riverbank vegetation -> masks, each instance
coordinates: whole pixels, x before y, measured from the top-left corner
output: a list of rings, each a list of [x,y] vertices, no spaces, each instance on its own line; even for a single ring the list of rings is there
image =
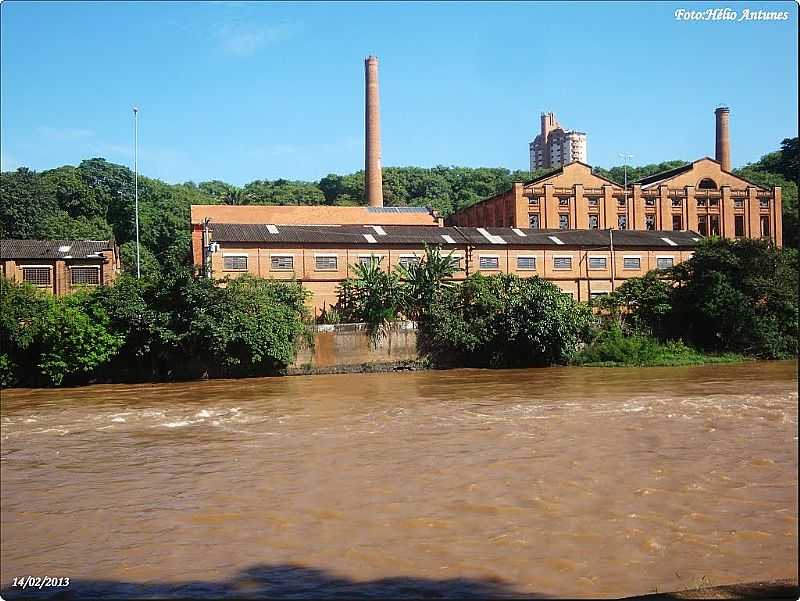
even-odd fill
[[[0,386],[84,384],[90,380],[121,381],[275,374],[293,360],[299,344],[309,336],[306,291],[298,284],[243,277],[220,286],[210,280],[195,277],[188,269],[175,274],[140,279],[123,274],[113,285],[73,293],[63,297],[54,297],[26,284],[17,284],[0,277]]]
[[[434,367],[522,367],[566,364],[589,365],[678,365],[798,356],[798,250],[776,248],[765,241],[708,239],[699,244],[692,258],[672,268],[625,281],[612,293],[596,300],[593,307],[575,301],[549,281],[512,275],[471,275],[459,284],[452,280],[457,264],[435,247],[428,248],[421,261],[387,273],[376,263],[354,266],[355,276],[341,285],[339,307],[326,317],[328,322],[366,322],[375,337],[396,318],[417,320],[420,361]],[[140,279],[124,274],[114,284],[55,297],[33,287],[0,278],[0,386],[81,384],[91,381],[123,381],[278,374],[293,362],[300,344],[310,339],[311,318],[305,304],[308,292],[298,283],[246,277],[215,282],[195,275],[187,268]]]

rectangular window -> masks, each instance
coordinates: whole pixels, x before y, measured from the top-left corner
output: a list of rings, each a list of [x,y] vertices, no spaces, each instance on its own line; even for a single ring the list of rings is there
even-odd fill
[[[623,196],[622,198],[618,198],[618,206],[621,207],[625,207],[626,205],[626,200]]]
[[[491,257],[481,256],[479,259],[479,265],[480,269],[492,270],[493,269],[499,269],[499,257]]]
[[[710,198],[709,201],[709,206],[714,207],[720,206],[719,205],[719,198]]]
[[[607,267],[607,261],[606,257],[589,257],[588,261],[588,265],[589,269],[594,270],[605,270]]]
[[[672,198],[671,202],[673,207],[682,207],[682,199],[680,198]]]
[[[656,203],[656,202],[655,198],[646,198],[645,201],[645,206],[648,207],[655,207]]]
[[[761,216],[760,220],[761,224],[761,237],[770,237],[770,220],[769,216]]]
[[[530,196],[532,197],[529,197],[529,204],[535,206],[539,204],[539,198],[534,196]]]
[[[672,218],[672,229],[675,231],[679,231],[683,229],[682,222],[682,216],[680,215],[673,215]]]
[[[400,266],[407,267],[414,265],[419,264],[421,258],[411,255],[405,256],[400,256],[398,262]]]
[[[373,261],[377,264],[381,263],[383,257],[375,255],[360,255],[358,258],[359,263],[362,265],[368,265]]]
[[[595,299],[603,296],[607,296],[609,293],[605,291],[600,291],[602,292],[591,292],[591,296],[590,294],[591,299]]]
[[[100,268],[92,266],[74,266],[70,268],[71,280],[71,285],[100,285]]]
[[[599,206],[599,197],[590,197],[588,200],[588,206],[592,207],[596,207]]]
[[[618,215],[618,229],[623,230],[627,229],[627,216],[625,215]]]
[[[672,257],[657,257],[657,269],[668,269],[673,267],[674,261]]]
[[[569,216],[566,214],[560,214],[559,217],[559,229],[564,230],[568,230],[569,228]]]
[[[272,271],[293,270],[293,256],[287,255],[271,255],[270,264],[270,268]]]
[[[52,269],[46,266],[28,267],[23,266],[22,270],[23,272],[23,281],[38,286],[51,286],[51,281]]]
[[[247,271],[248,256],[244,255],[236,255],[234,256],[223,256],[223,270],[228,271]]]
[[[641,270],[641,261],[640,257],[623,257],[623,268],[633,270]]]
[[[598,229],[599,227],[599,216],[597,215],[589,215],[589,229]]]
[[[650,231],[654,231],[656,222],[655,215],[646,215],[645,219],[646,225],[646,229]]]
[[[558,202],[559,206],[569,206],[569,201],[571,200],[567,197],[559,197]]]
[[[707,204],[707,200],[704,196],[703,198],[697,198],[696,201],[696,205],[699,207],[705,207]]]
[[[338,257],[333,255],[327,256],[319,256],[319,255],[315,257],[315,270],[320,271],[336,271],[338,268]]]
[[[698,218],[698,233],[704,236],[708,235],[708,215],[699,215]]]
[[[735,200],[734,198],[734,207],[737,208],[743,208],[744,206],[744,199],[740,198],[736,198]]]
[[[763,198],[759,200],[759,204],[761,208],[769,208],[770,202],[771,201],[767,198]]]
[[[453,255],[451,256],[450,257],[450,262],[451,266],[457,270],[461,270],[462,269],[461,264],[462,257]]]
[[[517,270],[536,270],[536,258],[531,256],[519,256],[517,259]]]
[[[539,214],[530,214],[529,217],[529,228],[532,229],[539,229],[540,225],[540,218]]]
[[[720,219],[718,215],[710,215],[709,218],[710,225],[709,230],[711,236],[720,236]]]
[[[744,215],[736,215],[734,224],[735,234],[736,237],[744,237]]]
[[[553,268],[557,270],[568,270],[572,268],[572,257],[553,257]]]

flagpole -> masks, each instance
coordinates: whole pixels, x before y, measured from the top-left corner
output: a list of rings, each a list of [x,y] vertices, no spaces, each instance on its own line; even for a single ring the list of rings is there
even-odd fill
[[[138,111],[138,107],[133,107],[134,123],[134,172],[135,194],[135,224],[136,246],[136,257],[137,279],[141,277],[140,262],[139,220],[138,199]]]

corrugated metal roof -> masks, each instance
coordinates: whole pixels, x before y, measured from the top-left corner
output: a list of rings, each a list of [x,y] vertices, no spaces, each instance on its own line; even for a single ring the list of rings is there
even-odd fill
[[[76,240],[35,240],[5,239],[0,241],[0,258],[7,259],[48,259],[85,258],[93,256],[100,252],[114,249],[114,241]]]
[[[431,211],[426,207],[366,207],[367,211],[371,213],[423,213],[427,214]]]
[[[492,238],[510,246],[609,246],[610,240],[609,230],[594,230],[516,229],[525,235],[521,236],[512,228],[439,227],[417,226],[383,226],[384,235],[377,236],[370,226],[273,226],[277,233],[271,233],[266,224],[211,224],[212,240],[219,242],[238,242],[249,243],[266,242],[290,244],[336,244],[356,246],[370,245],[364,234],[373,234],[377,244],[390,245],[407,245],[436,244],[445,246],[471,244],[477,246],[490,246],[494,244],[481,231],[487,232]],[[613,239],[615,246],[637,246],[666,247],[673,246],[662,238],[667,237],[678,246],[694,247],[700,237],[697,233],[686,231],[647,231],[613,230]],[[552,236],[556,237],[564,244],[558,244]]]

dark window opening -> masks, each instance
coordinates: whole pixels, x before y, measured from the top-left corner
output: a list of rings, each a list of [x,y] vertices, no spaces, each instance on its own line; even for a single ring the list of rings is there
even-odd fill
[[[711,236],[720,236],[720,219],[718,215],[710,215],[710,225],[709,230]]]
[[[655,215],[646,215],[645,219],[646,229],[650,231],[653,231],[657,228],[655,227],[656,223]]]
[[[618,229],[623,230],[627,229],[627,216],[623,215],[619,215],[618,218]]]
[[[533,214],[529,215],[529,228],[532,229],[539,229],[540,227],[540,216],[537,214]]]
[[[770,237],[770,220],[769,216],[763,216],[760,218],[761,222],[761,237]]]
[[[589,218],[589,229],[599,229],[599,216],[597,215],[590,215]]]
[[[564,230],[568,230],[569,228],[569,216],[565,214],[560,214],[559,217],[559,229]]]
[[[735,218],[734,228],[736,237],[744,237],[744,216],[740,215],[736,215]]]
[[[698,233],[705,237],[708,235],[708,217],[705,215],[699,215],[698,218]]]
[[[682,219],[682,215],[673,215],[672,218],[672,229],[675,231],[679,231],[683,229]]]
[[[698,185],[698,189],[709,190],[716,190],[718,187],[716,183],[713,179],[705,178],[700,181]]]

